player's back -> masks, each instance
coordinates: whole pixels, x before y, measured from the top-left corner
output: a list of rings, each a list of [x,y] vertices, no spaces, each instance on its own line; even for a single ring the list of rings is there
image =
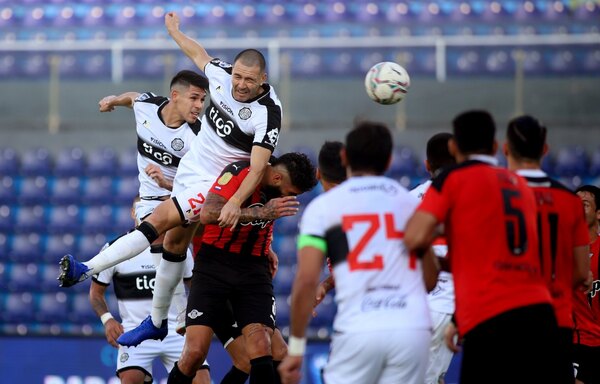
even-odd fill
[[[447,170],[435,178],[424,199],[424,208],[433,212],[437,210],[436,206],[445,206],[447,212],[445,228],[449,249],[449,258],[454,276],[457,302],[456,312],[458,323],[463,334],[481,322],[508,310],[537,303],[550,303],[550,296],[541,275],[537,249],[536,208],[533,193],[522,178],[505,169],[492,166],[483,162],[470,160]]]
[[[393,179],[377,176],[353,177],[327,193],[318,197],[306,208],[301,225],[301,232],[308,234],[322,231],[327,243],[327,254],[331,260],[336,283],[335,301],[339,305],[333,329],[342,332],[362,332],[372,330],[397,329],[422,329],[430,327],[429,313],[423,279],[421,261],[409,256],[402,241],[405,225],[419,201]]]
[[[538,210],[537,215],[539,242],[539,251],[542,273],[550,289],[559,327],[573,328],[572,309],[574,248],[589,244],[589,237],[584,215],[581,199],[566,187],[558,182],[544,175],[531,176],[527,173],[517,172],[526,178],[528,184],[534,191]]]

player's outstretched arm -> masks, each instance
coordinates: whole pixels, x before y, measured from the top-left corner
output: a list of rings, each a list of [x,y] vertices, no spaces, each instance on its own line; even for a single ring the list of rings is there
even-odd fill
[[[270,200],[263,206],[250,207],[241,209],[239,219],[240,222],[249,222],[257,220],[274,220],[282,217],[295,215],[298,211],[299,203],[295,196],[284,196],[286,197],[275,198]],[[200,215],[200,222],[203,224],[218,224],[219,218],[221,211],[228,201],[225,197],[209,192]]]
[[[113,95],[106,96],[99,101],[99,112],[109,112],[113,111],[116,107],[121,106],[131,108],[133,108],[134,103],[136,98],[140,95],[138,92],[127,92],[117,96]]]
[[[165,25],[169,34],[178,45],[184,53],[187,56],[196,64],[198,68],[204,71],[205,67],[213,58],[207,52],[201,44],[186,35],[180,31],[180,20],[178,15],[174,12],[168,12],[165,16]]]

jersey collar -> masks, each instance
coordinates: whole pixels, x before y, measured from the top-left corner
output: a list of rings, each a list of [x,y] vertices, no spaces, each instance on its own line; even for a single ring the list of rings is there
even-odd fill
[[[498,160],[493,156],[480,154],[473,154],[468,156],[468,159],[482,162],[495,166],[499,165],[498,164]]]

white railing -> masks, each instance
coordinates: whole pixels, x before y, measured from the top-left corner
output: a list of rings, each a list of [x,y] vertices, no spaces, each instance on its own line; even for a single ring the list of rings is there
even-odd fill
[[[276,82],[281,78],[281,49],[373,48],[430,47],[436,51],[436,77],[440,82],[446,79],[446,47],[503,46],[517,47],[536,46],[592,45],[600,44],[600,34],[580,34],[564,35],[532,35],[498,36],[408,36],[320,38],[246,38],[204,39],[200,41],[208,51],[212,49],[242,49],[249,48],[266,49],[268,53],[269,77]],[[42,51],[46,52],[91,51],[105,50],[111,52],[112,80],[117,83],[123,81],[123,52],[127,50],[169,50],[178,51],[176,44],[169,40],[121,40],[99,41],[8,41],[0,42],[0,51]]]

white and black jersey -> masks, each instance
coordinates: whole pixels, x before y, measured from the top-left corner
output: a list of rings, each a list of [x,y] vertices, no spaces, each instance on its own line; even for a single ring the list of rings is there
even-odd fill
[[[201,125],[200,120],[191,125],[186,122],[178,127],[167,127],[161,117],[161,111],[169,102],[168,98],[148,92],[138,95],[133,106],[136,124],[138,157],[137,161],[139,172],[140,189],[139,193],[141,197],[148,197],[169,196],[171,191],[159,187],[157,183],[145,173],[144,169],[150,164],[159,165],[166,179],[173,181],[178,166],[183,155],[187,153],[200,129]]]
[[[196,138],[190,151],[181,161],[177,176],[177,182],[185,186],[202,181],[214,181],[227,165],[236,161],[249,159],[252,147],[258,145],[273,151],[277,145],[281,128],[282,114],[281,103],[274,90],[269,84],[262,84],[264,92],[253,99],[246,102],[237,102],[232,95],[232,65],[218,59],[214,59],[205,66],[204,71],[209,81],[210,99],[205,105],[201,122],[203,128]]]
[[[335,278],[335,301],[338,307],[334,322],[334,330],[340,332],[363,332],[376,330],[418,329],[429,330],[431,326],[422,269],[422,261],[411,256],[403,244],[403,235],[406,223],[417,207],[419,201],[396,181],[382,176],[363,176],[350,178],[328,192],[317,197],[307,205],[300,222],[300,238],[307,236],[323,239],[326,245],[326,255],[330,258]]]
[[[120,317],[125,331],[131,330],[139,325],[150,313],[155,282],[156,269],[150,249],[148,248],[143,252],[135,257],[118,264],[93,276],[93,280],[97,283],[107,286],[112,283],[118,303]],[[168,315],[169,329],[174,330],[177,323],[177,315],[186,307],[187,297],[182,281],[176,288]],[[193,260],[189,251],[186,261],[186,268],[184,272],[184,278],[191,278],[192,274]]]

